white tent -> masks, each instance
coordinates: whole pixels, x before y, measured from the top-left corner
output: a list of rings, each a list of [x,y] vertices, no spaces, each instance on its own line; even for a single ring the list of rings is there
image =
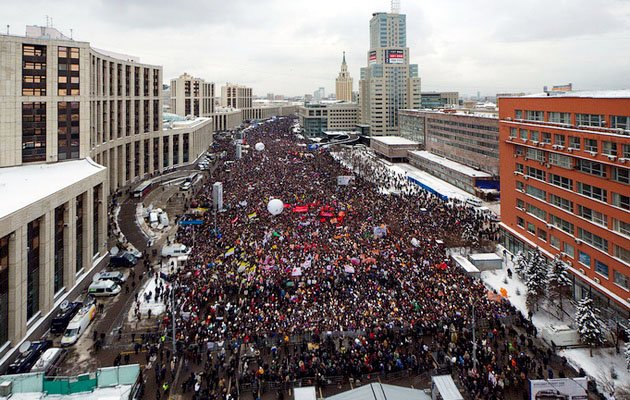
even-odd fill
[[[390,400],[394,399],[399,400],[430,400],[431,398],[422,390],[408,388],[399,386],[377,383],[372,383],[367,385],[332,396],[327,398],[327,400]]]

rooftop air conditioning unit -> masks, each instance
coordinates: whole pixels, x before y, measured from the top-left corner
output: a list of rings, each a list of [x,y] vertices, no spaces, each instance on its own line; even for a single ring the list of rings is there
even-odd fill
[[[563,150],[564,148],[564,146],[562,145],[557,145],[557,149],[559,150]]]
[[[585,270],[582,268],[580,268],[579,271],[581,274],[585,274]]]
[[[597,152],[593,151],[589,151],[589,154],[592,156],[596,156],[597,154]]]
[[[564,252],[561,252],[560,255],[561,258],[563,258],[567,256],[568,255]]]
[[[546,168],[550,168],[552,166],[548,163],[545,164]]]
[[[598,284],[600,284],[600,279],[596,277],[594,277],[593,280]]]
[[[530,179],[528,178],[530,177],[526,175],[525,174],[523,178],[526,180]]]
[[[12,381],[4,381],[0,383],[0,396],[9,398],[12,394]]]
[[[574,149],[572,147],[568,147],[567,150],[568,152],[572,152]]]
[[[613,155],[608,155],[608,159],[611,161],[615,161],[617,157]]]
[[[575,242],[578,244],[581,244],[582,243],[581,239],[577,238],[575,238]]]
[[[554,227],[554,225],[550,223],[547,223],[546,225],[549,229],[553,229]]]
[[[625,158],[619,158],[618,162],[619,161],[620,163],[624,163],[628,160]]]

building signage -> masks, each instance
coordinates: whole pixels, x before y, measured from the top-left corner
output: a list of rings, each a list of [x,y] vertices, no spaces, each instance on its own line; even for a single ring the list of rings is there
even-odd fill
[[[404,54],[404,50],[398,49],[394,50],[386,50],[385,56],[386,62],[386,63],[391,64],[403,64],[404,62],[405,55]]]
[[[368,64],[371,65],[376,63],[377,57],[376,52],[374,49],[373,51],[369,51],[368,56]]]
[[[537,380],[530,380],[530,400],[584,400],[588,399],[587,392],[587,378],[561,378],[559,379]]]

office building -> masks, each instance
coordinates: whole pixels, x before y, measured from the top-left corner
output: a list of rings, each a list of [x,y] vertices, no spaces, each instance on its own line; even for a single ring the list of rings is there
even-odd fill
[[[313,94],[313,100],[316,101],[320,101],[324,99],[325,97],[325,88],[323,87],[319,87]]]
[[[341,66],[341,70],[336,80],[336,100],[348,102],[352,102],[352,96],[353,80],[350,76],[348,70],[345,56],[345,52],[343,52],[343,58]]]
[[[367,54],[367,66],[361,69],[361,74],[359,87],[360,93],[360,123],[370,125],[370,135],[397,135],[399,126],[398,115],[398,109],[419,109],[421,105],[420,79],[418,75],[418,65],[409,63],[409,49],[406,44],[406,15],[395,12],[390,13],[378,12],[373,14],[370,24],[370,49]]]
[[[459,92],[421,92],[421,109],[432,109],[453,108],[457,107],[459,103]]]
[[[211,117],[214,112],[215,85],[211,82],[205,82],[203,79],[195,78],[185,72],[177,78],[171,79],[170,92],[170,112],[182,116]]]
[[[303,127],[305,136],[310,137],[322,137],[325,131],[355,131],[358,120],[358,105],[353,103],[334,101],[324,101],[326,102],[308,104],[298,107],[298,116],[300,125]]]
[[[108,195],[145,177],[193,160],[211,144],[211,134],[202,132],[203,125],[210,126],[210,119],[186,130],[162,129],[162,67],[142,64],[135,57],[94,49],[89,43],[69,39],[53,28],[28,26],[26,36],[0,35],[0,200],[0,357],[16,349],[29,330],[34,330],[67,296],[71,301],[90,280],[107,251]]]
[[[630,90],[616,91],[551,93],[499,99],[500,165],[502,191],[501,208],[504,247],[514,253],[538,246],[549,257],[559,256],[568,265],[573,277],[573,295],[577,300],[590,295],[606,310],[619,310],[626,319],[630,308],[630,180]]]
[[[457,162],[477,170],[485,172],[495,177],[499,176],[499,127],[498,118],[491,114],[483,113],[470,113],[451,110],[400,110],[400,136],[416,141],[424,145],[425,150],[431,153]]]
[[[229,107],[239,109],[248,109],[252,108],[252,88],[237,84],[225,83],[227,84],[221,87],[221,107]]]

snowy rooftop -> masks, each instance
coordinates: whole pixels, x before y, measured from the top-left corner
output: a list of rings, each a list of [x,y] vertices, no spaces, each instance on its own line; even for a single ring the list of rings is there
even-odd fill
[[[563,97],[597,98],[630,98],[630,89],[622,89],[618,90],[611,90],[589,91],[576,91],[560,92],[540,93],[527,95],[522,97],[536,97],[534,98],[542,97],[546,98]]]
[[[404,111],[419,112],[433,114],[448,115],[452,115],[464,117],[475,117],[493,119],[498,121],[498,114],[491,112],[469,111],[469,109],[447,109],[447,111],[436,109],[413,109],[399,110]]]
[[[474,254],[470,254],[469,257],[472,260],[486,261],[489,260],[502,260],[502,257],[501,257],[495,253],[476,253]]]
[[[375,141],[380,142],[387,145],[419,145],[419,143],[403,137],[397,136],[371,136],[371,140]]]
[[[43,199],[99,172],[106,169],[88,158],[81,160],[60,162],[48,164],[22,165],[24,166],[0,168],[0,218],[7,216],[33,203]]]
[[[435,163],[440,164],[448,168],[459,172],[471,177],[480,178],[489,178],[493,176],[485,172],[476,170],[473,168],[445,158],[431,153],[427,151],[410,151],[410,153]]]
[[[474,198],[474,196],[467,192],[426,172],[406,163],[397,163],[387,167],[397,172],[405,174],[409,177],[413,178],[436,191],[442,195],[447,197],[450,199],[457,199],[461,201],[464,201],[469,198]]]

